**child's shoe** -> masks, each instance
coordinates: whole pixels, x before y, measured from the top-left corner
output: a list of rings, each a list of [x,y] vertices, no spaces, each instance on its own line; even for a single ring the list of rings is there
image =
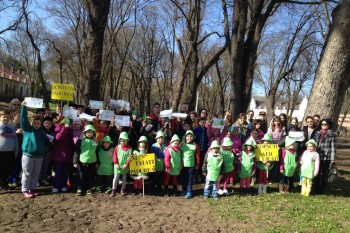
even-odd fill
[[[178,196],[178,191],[177,186],[174,186],[173,189],[173,194],[174,196]]]
[[[107,187],[106,191],[105,192],[106,194],[110,194],[112,192],[112,188],[111,187]]]
[[[96,192],[101,193],[102,191],[101,186],[97,186],[96,188]]]
[[[186,196],[187,194],[187,192],[186,191],[182,191],[181,194],[181,196]]]
[[[223,195],[228,195],[229,193],[227,189],[225,189],[222,191]]]
[[[31,194],[35,197],[35,196],[39,196],[39,193],[35,190],[31,190],[30,193]]]
[[[263,190],[263,188],[262,184],[258,184],[258,194],[262,194]]]
[[[223,195],[223,190],[221,189],[219,189],[218,192],[219,195]]]
[[[218,196],[213,196],[214,201],[215,200],[218,200]]]
[[[63,192],[67,192],[68,190],[68,188],[66,187],[64,187],[60,190]]]
[[[116,195],[116,189],[112,189],[110,197],[115,197]]]
[[[207,199],[209,196],[208,195],[204,195],[204,199]]]
[[[17,186],[17,184],[15,183],[9,183],[8,186],[12,188],[16,188]]]
[[[121,196],[125,196],[126,194],[125,189],[121,189],[121,193],[120,194]]]
[[[56,188],[52,188],[52,193],[58,193],[58,189]]]
[[[28,192],[23,192],[24,198],[32,198],[33,196],[34,195]]]
[[[77,194],[75,195],[79,196],[83,196],[83,192],[82,189],[78,189],[77,192]]]
[[[264,194],[268,193],[267,192],[267,185],[263,185],[262,192]]]
[[[191,193],[187,193],[185,197],[185,199],[191,199],[192,196]]]
[[[91,195],[92,193],[92,192],[89,188],[86,192],[87,195]]]

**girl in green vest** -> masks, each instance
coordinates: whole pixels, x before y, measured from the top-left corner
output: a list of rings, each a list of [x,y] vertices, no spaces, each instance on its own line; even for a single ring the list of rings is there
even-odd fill
[[[259,161],[258,163],[257,161],[258,175],[258,194],[266,194],[267,192],[267,186],[268,182],[267,171],[270,171],[273,167],[273,163],[269,161]],[[262,139],[263,144],[271,144],[272,140],[272,138],[270,134],[266,133]]]
[[[182,162],[181,159],[181,152],[179,147],[180,141],[179,137],[175,134],[171,139],[170,144],[165,151],[164,157],[165,167],[165,171],[164,184],[163,182],[164,187],[165,197],[169,195],[168,189],[168,185],[170,180],[170,178],[172,178],[173,188],[173,193],[176,197],[178,191],[177,190],[177,178],[180,174]]]
[[[279,163],[280,161],[280,168],[281,178],[279,184],[279,192],[282,193],[287,193],[289,192],[290,182],[293,182],[293,178],[297,165],[297,154],[294,148],[295,141],[296,140],[292,138],[287,136],[285,140],[285,148],[282,148]]]
[[[134,194],[137,195],[140,193],[142,193],[143,183],[143,179],[148,179],[148,175],[143,173],[139,173],[139,174],[130,176],[134,179]],[[137,156],[147,154],[148,146],[148,141],[146,136],[141,136],[138,141],[138,151],[136,150],[133,151],[133,156]]]
[[[97,174],[97,178],[96,182],[98,186],[96,187],[96,191],[98,192],[102,192],[102,187],[103,183],[107,183],[105,193],[111,193],[112,189],[112,184],[114,172],[113,159],[113,153],[114,149],[112,145],[113,143],[110,136],[105,136],[103,140],[102,139],[102,144],[99,148],[97,154],[98,163]]]
[[[129,138],[127,133],[122,131],[119,137],[119,145],[116,146],[114,150],[113,158],[114,168],[114,175],[112,189],[111,197],[114,197],[116,194],[117,185],[120,178],[121,176],[122,178],[121,196],[123,196],[127,193],[125,191],[127,174],[129,173],[129,169],[130,157],[132,154],[132,149],[128,144]]]
[[[151,152],[155,154],[156,158],[155,162],[156,168],[156,172],[152,173],[150,173],[150,179],[152,180],[153,188],[157,190],[158,190],[158,192],[162,190],[162,184],[164,173],[164,166],[165,168],[164,161],[164,153],[167,147],[167,145],[165,142],[165,135],[163,131],[158,131],[156,136],[156,140],[157,142],[153,144],[151,148]]]
[[[221,147],[222,147],[221,154],[223,158],[224,163],[223,180],[224,181],[222,190],[220,187],[221,180],[219,179],[218,185],[219,189],[218,194],[221,195],[226,195],[230,192],[227,191],[227,185],[230,181],[231,179],[233,182],[234,174],[234,169],[235,159],[236,155],[234,154],[232,149],[233,143],[231,139],[226,137],[223,140]]]
[[[248,193],[250,186],[251,180],[250,182],[251,177],[255,174],[256,170],[256,156],[254,152],[256,145],[255,141],[251,138],[249,138],[245,143],[243,146],[243,150],[240,157],[238,159],[238,173],[240,180],[240,189],[241,193]]]
[[[96,171],[96,163],[97,161],[96,152],[98,144],[94,137],[94,133],[95,131],[93,125],[87,125],[83,132],[85,137],[81,140],[78,140],[74,154],[73,163],[74,167],[78,169],[80,180],[78,187],[77,194],[79,197],[85,194],[91,194],[91,190]]]
[[[317,176],[319,171],[320,163],[320,157],[318,153],[316,151],[317,143],[313,138],[306,143],[307,149],[302,155],[300,159],[300,162],[301,168],[300,168],[302,180],[302,184],[301,195],[305,196],[309,196],[311,191],[312,183],[313,178]]]
[[[182,189],[182,194],[186,199],[190,199],[192,196],[192,189],[193,181],[195,173],[195,168],[197,171],[200,164],[200,150],[197,144],[194,142],[195,136],[192,130],[188,130],[185,135],[184,137],[186,142],[182,142],[180,147],[182,159],[183,167],[181,171]]]
[[[214,199],[218,199],[218,182],[220,175],[224,169],[224,165],[223,158],[220,152],[220,146],[218,142],[219,141],[214,140],[211,144],[210,148],[210,151],[206,153],[204,160],[202,169],[203,171],[203,175],[206,176],[206,181],[204,191],[204,198],[208,198],[211,194],[212,195]],[[212,186],[212,190],[211,192],[211,188]]]

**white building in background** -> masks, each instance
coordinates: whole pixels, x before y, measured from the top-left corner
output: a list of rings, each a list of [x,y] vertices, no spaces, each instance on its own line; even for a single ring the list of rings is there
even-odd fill
[[[297,117],[299,122],[303,120],[305,113],[307,105],[308,100],[305,96],[300,103],[297,103],[295,109],[291,115],[293,117]],[[263,101],[256,101],[253,96],[251,100],[249,109],[254,111],[254,115],[256,119],[257,118],[259,114],[260,111],[264,111],[268,114],[267,106],[265,102]],[[288,115],[288,110],[286,109],[287,105],[286,103],[282,103],[278,101],[277,101],[275,109],[275,114],[277,115],[281,115],[279,114],[284,113]]]

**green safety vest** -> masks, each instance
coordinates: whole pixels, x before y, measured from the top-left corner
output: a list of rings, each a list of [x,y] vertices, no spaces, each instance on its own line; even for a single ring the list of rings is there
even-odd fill
[[[314,178],[315,163],[316,157],[317,152],[309,152],[307,151],[306,153],[305,151],[301,161],[304,163],[301,166],[301,172],[300,172],[302,177],[304,177],[312,179]]]
[[[171,156],[170,165],[171,165],[170,169],[169,174],[173,176],[177,176],[180,175],[181,167],[181,152],[179,149],[177,152],[171,148],[169,148],[170,156]]]
[[[100,162],[99,166],[97,170],[97,175],[102,175],[109,176],[114,174],[114,170],[113,161],[112,157],[108,154],[113,153],[114,148],[112,147],[108,150],[107,151],[102,148],[100,148],[98,152],[99,158],[99,162]]]
[[[292,154],[292,153],[288,151],[290,150],[286,150],[286,154],[284,160],[284,170],[283,172],[284,176],[291,177],[293,176],[297,166],[296,157],[296,153]]]
[[[195,160],[196,148],[196,144],[194,143],[189,144],[185,143],[183,143],[182,142],[180,150],[181,148],[183,163],[184,167],[194,167],[195,165]]]
[[[129,166],[125,169],[123,169],[123,167],[127,162],[129,158],[132,153],[132,148],[130,147],[127,151],[123,151],[121,148],[121,145],[118,145],[117,148],[117,154],[119,167],[117,170],[115,167],[114,172],[116,174],[125,174],[129,173]]]
[[[243,151],[242,152],[242,160],[241,169],[239,173],[239,177],[242,178],[248,178],[252,177],[253,173],[254,160],[253,159],[255,158],[255,154],[254,153],[249,156]]]
[[[155,165],[157,173],[159,171],[164,171],[165,166],[164,162],[164,158],[158,158],[156,155],[155,161]],[[164,152],[167,147],[165,145],[164,147],[164,143],[161,147],[159,144],[160,143],[157,143],[152,146],[156,145],[156,147],[158,147],[163,153],[164,155]]]
[[[214,182],[219,180],[219,177],[221,172],[221,168],[223,163],[223,159],[221,155],[219,154],[218,156],[214,157],[211,152],[208,153],[207,162],[207,169],[208,171],[207,176],[206,178],[210,181],[214,181]]]
[[[81,163],[94,163],[97,161],[96,152],[96,151],[98,144],[96,140],[92,138],[85,138],[81,140],[80,154],[80,158],[79,158]]]
[[[223,159],[224,165],[224,173],[228,173],[233,171],[234,169],[234,164],[235,154],[231,151],[233,150],[222,150],[221,153]]]

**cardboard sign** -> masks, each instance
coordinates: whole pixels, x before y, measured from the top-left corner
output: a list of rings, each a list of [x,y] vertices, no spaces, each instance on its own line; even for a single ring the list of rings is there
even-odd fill
[[[42,108],[43,106],[43,99],[30,97],[26,97],[24,101],[25,101],[27,107],[32,108]]]
[[[103,101],[90,100],[89,103],[90,108],[93,109],[98,109],[103,110]]]
[[[172,116],[176,118],[185,119],[186,119],[188,114],[184,113],[172,113]]]
[[[213,126],[213,128],[224,129],[224,120],[219,118],[213,118],[212,128]]]
[[[99,120],[112,121],[113,121],[115,116],[114,111],[106,110],[100,110],[99,113]]]
[[[161,111],[159,115],[160,115],[161,118],[171,118],[172,114],[172,109],[168,110],[165,110]]]
[[[51,98],[51,99],[56,100],[62,100],[73,101],[74,97],[74,85],[72,84],[66,84],[56,83],[52,83]]]
[[[64,107],[63,110],[63,116],[71,119],[74,120],[77,118],[78,113],[79,112],[75,109]]]
[[[258,161],[279,161],[279,152],[278,154],[279,148],[277,144],[258,144],[256,149],[255,152],[257,160]]]
[[[115,125],[118,126],[122,126],[129,127],[130,125],[130,116],[116,115],[115,118]]]
[[[155,165],[155,155],[154,153],[150,153],[152,154],[138,155],[131,157],[130,162],[130,174],[132,175],[136,175],[140,173],[149,173],[156,172]]]
[[[83,113],[79,115],[80,118],[86,120],[90,122],[92,122],[95,117],[96,116],[92,116],[85,113]]]
[[[304,132],[302,131],[289,131],[288,136],[296,140],[297,141],[304,141]]]

